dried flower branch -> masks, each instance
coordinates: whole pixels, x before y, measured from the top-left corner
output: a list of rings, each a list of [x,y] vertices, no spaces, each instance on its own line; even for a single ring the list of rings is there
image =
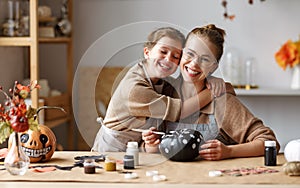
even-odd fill
[[[35,80],[26,86],[22,85],[16,81],[13,88],[8,90],[11,96],[4,92],[1,86],[0,88],[0,93],[3,93],[5,97],[5,101],[4,105],[0,104],[0,143],[4,142],[6,139],[13,131],[18,132],[23,132],[29,129],[35,130],[38,129],[38,122],[34,119],[34,115],[38,112],[30,106],[27,109],[27,105],[25,104],[25,100],[33,89],[40,88],[40,87]]]
[[[234,20],[234,18],[237,17],[233,14],[229,14],[228,11],[227,7],[228,3],[227,0],[222,0],[221,4],[224,8],[224,13],[223,15],[225,19]],[[253,0],[248,0],[248,3],[251,5],[254,3]],[[266,0],[260,0],[262,2]]]

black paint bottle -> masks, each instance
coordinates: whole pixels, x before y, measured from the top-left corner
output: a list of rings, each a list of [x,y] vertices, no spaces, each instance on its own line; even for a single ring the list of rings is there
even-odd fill
[[[125,155],[123,161],[124,165],[124,169],[134,169],[135,168],[134,163],[134,156],[132,155]]]
[[[276,166],[277,164],[277,157],[276,142],[274,141],[265,141],[264,146],[265,144],[265,153],[264,158],[265,162],[265,166]]]

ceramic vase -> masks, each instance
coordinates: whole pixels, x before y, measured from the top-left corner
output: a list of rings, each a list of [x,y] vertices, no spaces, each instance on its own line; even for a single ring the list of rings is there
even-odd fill
[[[292,74],[291,85],[291,89],[295,90],[299,90],[300,88],[300,66],[299,64],[295,66],[292,70]]]
[[[24,152],[20,143],[20,139],[19,134],[20,133],[14,132],[10,135],[12,141],[9,144],[9,150],[7,156],[5,157],[4,164],[6,169],[10,174],[15,175],[24,175],[27,171],[29,167],[30,161],[29,157]]]

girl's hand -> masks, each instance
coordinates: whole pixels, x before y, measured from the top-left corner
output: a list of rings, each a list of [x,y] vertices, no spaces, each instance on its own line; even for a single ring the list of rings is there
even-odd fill
[[[206,85],[209,90],[211,90],[211,91],[214,96],[214,97],[218,97],[225,93],[226,91],[226,87],[225,82],[222,78],[218,78],[213,76],[211,76],[207,79],[207,83]]]
[[[156,134],[155,134],[151,131],[156,131],[156,128],[154,127],[149,128],[151,129],[142,132],[142,139],[144,140],[145,144],[146,153],[147,152],[152,152],[150,153],[157,152],[158,152],[158,146],[160,143],[160,136]]]
[[[231,157],[230,156],[230,148],[218,140],[208,140],[206,143],[201,146],[201,149],[203,150],[199,151],[199,153],[200,157],[206,160],[219,160],[227,158]]]

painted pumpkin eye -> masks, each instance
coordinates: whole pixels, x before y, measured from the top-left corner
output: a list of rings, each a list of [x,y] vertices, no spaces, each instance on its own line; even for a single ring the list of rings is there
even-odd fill
[[[48,138],[45,134],[41,134],[40,136],[40,140],[42,144],[46,144],[48,140]]]
[[[25,133],[20,136],[20,140],[22,143],[26,143],[28,141],[29,137],[30,136],[26,133]]]

